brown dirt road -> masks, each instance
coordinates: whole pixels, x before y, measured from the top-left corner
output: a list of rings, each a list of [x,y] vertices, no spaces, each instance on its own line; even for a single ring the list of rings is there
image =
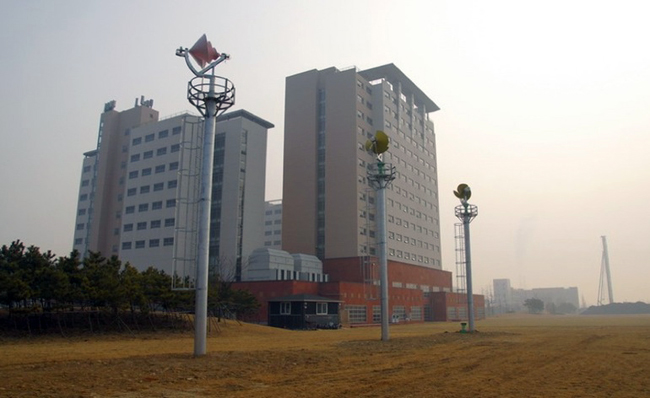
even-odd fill
[[[193,337],[192,333],[137,336],[105,336],[65,339],[61,338],[0,340],[0,397],[265,397],[642,397],[650,397],[650,316],[571,317],[567,316],[505,316],[477,322],[478,334],[458,334],[459,324],[433,323],[392,326],[390,342],[381,342],[379,328],[358,328],[333,331],[290,331],[230,322],[208,338],[208,356],[192,358]]]

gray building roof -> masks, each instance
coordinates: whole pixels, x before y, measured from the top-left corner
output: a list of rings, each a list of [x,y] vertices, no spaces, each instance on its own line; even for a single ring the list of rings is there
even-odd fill
[[[242,117],[250,120],[268,129],[275,127],[273,124],[245,110],[242,109],[222,114],[217,119],[217,121],[225,121],[239,117]]]
[[[426,108],[427,113],[436,111],[441,109],[416,85],[398,68],[392,63],[384,65],[376,67],[358,72],[358,73],[369,81],[385,78],[389,82],[394,85],[400,81],[403,94],[413,94],[416,105],[424,104]]]

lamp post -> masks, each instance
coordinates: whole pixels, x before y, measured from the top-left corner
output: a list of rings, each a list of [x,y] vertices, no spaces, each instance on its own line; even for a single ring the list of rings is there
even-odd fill
[[[233,105],[235,92],[233,84],[227,79],[215,75],[214,68],[220,63],[229,58],[228,54],[219,54],[207,39],[204,34],[194,45],[191,49],[182,48],[176,49],[176,55],[184,58],[188,67],[195,76],[188,83],[188,100],[204,116],[204,129],[200,193],[199,199],[200,207],[198,239],[197,268],[195,288],[195,329],[194,356],[206,355],[207,321],[208,283],[210,218],[215,129],[216,119],[218,115]],[[190,60],[190,55],[201,69],[197,70]]]
[[[461,205],[455,207],[455,214],[457,218],[462,221],[464,229],[465,262],[466,268],[466,278],[467,296],[469,332],[471,333],[475,331],[474,320],[475,322],[474,309],[474,305],[472,284],[471,261],[470,230],[470,223],[478,214],[478,207],[474,205],[469,204],[468,201],[471,196],[471,188],[466,184],[460,184],[454,194],[461,201]]]

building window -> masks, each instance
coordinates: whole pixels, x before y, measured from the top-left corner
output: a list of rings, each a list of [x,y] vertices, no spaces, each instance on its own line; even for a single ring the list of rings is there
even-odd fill
[[[178,181],[176,180],[172,180],[168,181],[168,189],[175,188],[177,187],[178,183]]]
[[[176,200],[174,199],[170,199],[166,201],[166,206],[167,208],[171,208],[176,206]]]
[[[79,201],[84,201],[88,199],[88,194],[82,194],[81,196],[80,194]]]
[[[177,170],[179,167],[179,162],[173,162],[169,164],[169,169],[170,171]]]
[[[172,128],[172,135],[176,135],[181,133],[181,127],[179,126]]]
[[[170,151],[172,153],[178,152],[180,149],[180,144],[175,144],[171,146]]]
[[[83,168],[83,173],[89,172],[91,170],[91,166],[89,165],[85,166]]]
[[[149,204],[147,203],[143,203],[138,206],[138,211],[141,212],[145,212],[149,210]]]
[[[142,138],[140,137],[136,138],[135,137],[132,141],[132,144],[133,146],[138,145],[142,143]]]
[[[272,235],[272,231],[270,230],[266,231],[265,232],[265,236],[269,236]]]
[[[132,247],[132,242],[122,242],[122,250],[130,250]]]
[[[74,245],[79,245],[83,243],[83,239],[81,238],[76,238],[74,241]]]
[[[151,150],[152,151],[147,151],[143,153],[143,159],[149,159],[153,157],[153,151]]]
[[[136,195],[137,191],[137,189],[135,188],[131,188],[127,190],[127,196],[132,196]]]
[[[144,168],[146,169],[142,169],[142,176],[148,176],[152,174],[152,169],[150,168]]]
[[[86,214],[86,210],[85,208],[83,209],[79,209],[77,213],[78,216],[82,216]]]
[[[158,239],[151,239],[149,242],[149,247],[159,247],[160,245],[160,240]]]
[[[157,201],[152,203],[152,210],[157,210],[162,209],[163,205],[162,206],[162,201]]]
[[[125,214],[130,214],[134,213],[135,210],[135,206],[127,206],[125,209]]]
[[[138,222],[137,225],[137,230],[145,230],[147,227],[147,222]]]
[[[352,323],[366,323],[367,319],[367,313],[366,306],[347,305],[346,308],[348,310],[349,322]]]
[[[143,240],[139,240],[135,242],[135,248],[137,249],[141,249],[145,247],[145,241]]]
[[[164,238],[163,242],[163,246],[172,246],[174,243],[174,238],[172,237],[167,237],[169,238]]]
[[[140,160],[140,154],[133,154],[135,155],[131,155],[130,160],[132,162],[136,162]]]
[[[150,186],[148,185],[144,186],[141,186],[140,189],[140,194],[142,194],[149,193],[150,191]]]
[[[85,181],[84,179],[81,183],[81,187],[85,187],[89,185],[89,181],[87,178]]]
[[[150,227],[151,229],[158,228],[162,227],[161,226],[161,220],[153,220],[152,222],[151,220]]]
[[[154,140],[155,138],[155,134],[151,133],[153,134],[149,134],[145,136],[145,142],[150,142]]]
[[[84,223],[80,223],[76,225],[76,230],[83,230],[85,226],[85,224]]]
[[[326,303],[316,303],[316,314],[319,315],[326,315],[328,312],[328,304]]]
[[[173,227],[175,224],[175,218],[167,218],[169,219],[165,219],[165,227]]]
[[[164,165],[160,165],[156,166],[155,171],[155,173],[161,173],[165,171],[165,169],[166,165],[162,164]]]
[[[164,183],[155,183],[153,187],[154,192],[157,191],[163,190],[164,188]]]
[[[169,133],[169,131],[167,130],[163,130],[158,133],[158,138],[161,139],[159,138],[164,138],[168,137]]]
[[[124,224],[123,226],[123,230],[124,232],[128,232],[133,231],[133,224],[131,223],[127,224]]]
[[[164,147],[157,149],[157,156],[159,156],[167,154],[167,147]]]
[[[280,314],[283,315],[290,315],[291,313],[291,303],[289,302],[281,302],[280,305]]]
[[[129,179],[133,179],[138,177],[139,173],[137,170],[135,171],[131,171],[129,174]]]

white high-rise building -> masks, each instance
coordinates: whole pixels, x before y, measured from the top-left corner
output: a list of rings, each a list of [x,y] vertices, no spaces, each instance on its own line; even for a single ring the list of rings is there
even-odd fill
[[[440,235],[435,133],[429,114],[439,107],[395,65],[389,64],[366,70],[328,68],[323,70],[311,70],[286,78],[282,242],[283,249],[289,252],[313,254],[322,259],[375,256],[377,242],[375,196],[367,181],[367,166],[377,161],[364,148],[364,143],[382,129],[391,139],[389,151],[384,154],[384,161],[395,166],[397,173],[386,194],[388,259],[425,267],[441,269]]]
[[[153,101],[142,100],[134,108],[120,112],[116,111],[114,101],[107,104],[101,118],[97,149],[84,154],[74,241],[74,248],[83,254],[89,251],[99,251],[105,256],[116,255],[141,270],[153,266],[171,274],[175,257],[182,262],[195,262],[201,149],[203,122],[201,118],[186,113],[158,121],[158,112],[152,109]],[[263,246],[264,197],[267,131],[274,125],[242,109],[219,116],[216,128],[210,236],[210,265],[218,267],[225,278],[239,279],[247,257],[254,249]]]
[[[265,211],[264,234],[264,248],[281,250],[282,246],[282,200],[265,201]]]

